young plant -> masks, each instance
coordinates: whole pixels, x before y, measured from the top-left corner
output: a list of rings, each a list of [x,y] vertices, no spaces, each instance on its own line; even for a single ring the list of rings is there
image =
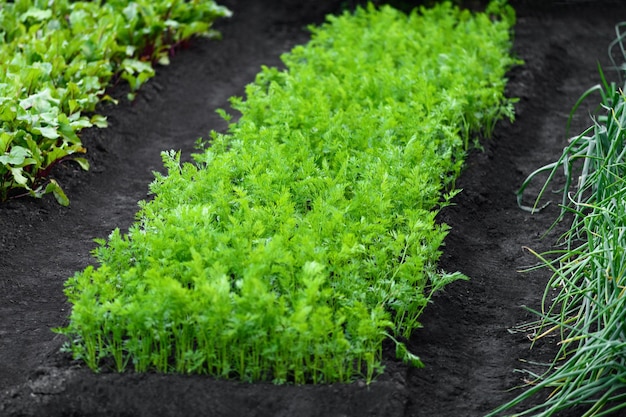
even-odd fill
[[[197,35],[217,35],[209,26],[218,17],[228,16],[230,12],[212,1],[120,0],[103,2],[71,1],[18,0],[0,3],[0,201],[23,195],[38,197],[52,192],[60,204],[67,205],[69,201],[58,182],[48,176],[54,165],[69,159],[75,161],[84,169],[90,168],[87,160],[79,156],[87,152],[77,134],[86,127],[106,127],[106,118],[94,113],[98,102],[109,98],[104,90],[114,76],[129,81],[131,99],[139,87],[154,75],[153,62],[166,63],[171,49],[188,38]]]
[[[568,213],[573,219],[571,227],[562,237],[563,248],[537,256],[554,274],[545,292],[542,311],[537,313],[542,321],[539,338],[558,331],[561,338],[560,349],[553,363],[543,375],[538,375],[530,388],[510,402],[494,410],[489,416],[497,415],[521,403],[534,395],[547,389],[552,391],[548,399],[543,403],[514,415],[552,416],[569,409],[579,410],[579,416],[606,416],[626,407],[626,336],[624,325],[626,318],[626,250],[626,133],[626,95],[612,83],[608,83],[600,69],[601,84],[587,91],[576,105],[572,113],[591,92],[600,92],[602,109],[595,116],[593,125],[580,135],[572,138],[559,159],[530,175],[519,190],[519,201],[525,188],[539,172],[548,171],[549,176],[537,199],[538,200],[562,167],[567,182],[563,192],[561,219]],[[618,44],[623,52],[619,30],[623,24],[617,26]],[[552,297],[554,289],[558,290],[558,296]]]
[[[137,220],[125,236],[116,231],[95,252],[101,267],[79,272],[67,282],[66,294],[74,306],[69,326],[58,330],[70,337],[69,349],[95,370],[111,362],[117,370],[125,369],[207,373],[220,377],[300,383],[348,382],[361,377],[368,383],[382,371],[381,356],[383,339],[395,341],[400,358],[416,366],[420,361],[401,342],[420,326],[418,318],[434,292],[463,274],[438,272],[437,261],[448,226],[435,223],[436,213],[458,192],[452,188],[473,134],[488,129],[499,118],[512,115],[511,101],[504,97],[505,71],[517,61],[508,56],[510,20],[475,14],[444,4],[407,15],[389,7],[369,7],[331,17],[313,32],[311,41],[282,56],[287,69],[264,68],[246,89],[247,99],[233,98],[233,106],[243,114],[227,134],[212,133],[210,146],[194,155],[195,163],[180,164],[180,154],[164,152],[167,175],[158,174],[150,189],[155,198],[142,204]]]

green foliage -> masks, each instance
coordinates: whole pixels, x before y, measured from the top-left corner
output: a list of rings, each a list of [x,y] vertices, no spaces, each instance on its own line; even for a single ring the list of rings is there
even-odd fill
[[[36,197],[52,191],[62,205],[70,203],[58,183],[46,178],[55,163],[71,158],[88,170],[87,160],[76,156],[86,152],[77,134],[82,129],[93,126],[106,127],[106,118],[94,114],[96,104],[106,96],[105,87],[113,77],[121,77],[129,82],[132,96],[154,73],[151,62],[167,63],[170,49],[191,36],[202,34],[216,36],[209,26],[217,17],[229,15],[228,11],[211,1],[149,0],[119,0],[102,2],[71,1],[18,0],[14,2],[0,1],[0,202],[19,190]]]
[[[561,237],[562,248],[538,255],[544,266],[554,272],[545,293],[537,331],[537,339],[558,332],[561,339],[559,351],[554,361],[543,375],[535,375],[532,386],[513,400],[493,411],[490,415],[498,415],[547,388],[552,390],[550,397],[543,403],[514,415],[553,416],[578,406],[582,416],[606,416],[626,407],[626,335],[624,325],[626,321],[626,180],[626,97],[622,89],[608,82],[600,69],[601,83],[585,92],[572,111],[572,116],[580,103],[597,91],[601,98],[600,110],[594,115],[593,124],[581,134],[571,138],[562,155],[556,162],[547,165],[532,173],[523,184],[518,194],[521,207],[532,212],[538,211],[538,202],[561,168],[565,175],[560,220],[567,214],[573,219],[570,229]],[[532,208],[522,205],[522,194],[531,181],[541,172],[548,172],[548,178]],[[622,23],[615,29],[619,36],[610,49],[617,44],[625,59],[623,39],[620,29],[626,24]]]
[[[70,338],[69,350],[95,370],[109,364],[119,371],[126,369],[208,373],[220,377],[295,383],[349,381],[361,376],[368,382],[381,372],[382,341],[388,337],[396,343],[398,356],[409,364],[422,364],[401,342],[419,325],[418,319],[434,291],[464,276],[437,271],[436,264],[448,227],[434,222],[438,209],[448,204],[456,192],[453,187],[473,132],[489,133],[498,117],[511,116],[511,102],[503,97],[505,71],[515,62],[507,55],[510,44],[508,23],[444,5],[406,15],[388,7],[359,9],[353,14],[329,17],[327,23],[314,29],[311,41],[283,56],[287,71],[265,67],[247,89],[247,100],[233,98],[233,106],[243,114],[227,134],[212,133],[211,146],[195,155],[195,163],[180,164],[178,153],[164,152],[167,175],[157,175],[150,189],[155,198],[143,204],[127,236],[115,231],[95,252],[101,267],[80,272],[67,282],[66,292],[73,307],[70,325],[60,330]]]

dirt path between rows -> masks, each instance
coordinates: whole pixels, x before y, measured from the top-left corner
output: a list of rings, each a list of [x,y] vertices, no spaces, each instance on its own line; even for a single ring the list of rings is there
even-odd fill
[[[116,226],[125,229],[132,223],[139,199],[144,199],[154,170],[162,170],[160,150],[179,149],[188,157],[197,138],[226,127],[213,110],[227,106],[229,96],[240,95],[262,65],[279,65],[279,54],[308,39],[304,24],[321,21],[326,13],[339,11],[343,0],[305,3],[293,0],[251,1],[222,1],[233,9],[234,17],[217,25],[224,35],[221,41],[198,40],[175,57],[169,67],[160,68],[134,103],[102,106],[111,126],[103,130],[88,130],[83,135],[92,169],[86,173],[67,163],[54,171],[72,202],[69,208],[60,207],[50,197],[42,200],[21,199],[0,205],[0,416],[374,416],[479,416],[515,395],[507,390],[522,383],[524,375],[513,370],[526,367],[523,361],[547,362],[554,354],[556,339],[548,339],[531,350],[527,334],[509,332],[515,326],[535,318],[520,306],[538,307],[548,275],[544,272],[520,274],[516,271],[536,261],[522,246],[544,251],[553,243],[558,233],[539,239],[556,217],[556,206],[534,216],[517,209],[514,193],[529,172],[557,158],[565,143],[567,114],[581,93],[599,80],[595,62],[608,66],[606,50],[618,21],[626,19],[626,5],[616,1],[539,2],[533,6],[527,1],[512,2],[519,12],[515,31],[515,53],[527,63],[510,71],[510,95],[520,97],[515,124],[499,123],[492,140],[484,143],[484,151],[472,151],[458,186],[464,190],[439,217],[452,227],[441,262],[442,269],[466,273],[472,280],[455,283],[437,296],[422,318],[424,327],[411,338],[409,347],[427,363],[425,369],[410,369],[388,356],[385,361],[387,372],[369,387],[361,383],[323,386],[279,386],[221,381],[202,376],[103,373],[96,375],[58,350],[64,340],[49,329],[66,324],[69,307],[62,292],[65,279],[92,263],[93,238],[105,238]],[[589,119],[582,110],[574,121],[574,133],[589,125]],[[123,87],[112,91],[123,98]]]

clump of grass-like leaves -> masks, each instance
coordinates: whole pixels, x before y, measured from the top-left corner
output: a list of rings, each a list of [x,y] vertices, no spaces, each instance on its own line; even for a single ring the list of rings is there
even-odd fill
[[[540,337],[559,331],[561,339],[559,352],[548,372],[536,378],[534,385],[514,400],[489,414],[495,415],[521,403],[533,395],[546,389],[551,389],[552,393],[544,403],[530,408],[516,415],[551,416],[575,407],[584,416],[606,416],[626,406],[626,96],[614,83],[608,83],[600,69],[602,83],[588,90],[577,104],[594,92],[601,94],[601,109],[594,119],[593,125],[582,134],[571,139],[559,160],[531,174],[519,192],[519,198],[528,184],[539,172],[549,171],[549,178],[537,199],[537,202],[560,167],[564,170],[566,185],[563,194],[561,218],[568,213],[574,218],[571,227],[562,237],[563,248],[537,256],[554,272],[544,297]],[[618,24],[618,37],[616,43],[623,50]],[[558,288],[558,295],[550,300],[550,293]],[[578,178],[574,191],[571,186],[577,174]]]
[[[95,370],[107,365],[119,370],[207,373],[219,377],[294,383],[348,381],[361,377],[370,382],[381,370],[382,341],[389,337],[396,341],[398,355],[417,366],[419,361],[400,341],[419,325],[418,318],[433,292],[463,275],[438,272],[436,264],[447,227],[435,223],[436,210],[448,203],[472,132],[490,130],[497,119],[511,115],[511,102],[504,98],[505,72],[515,61],[508,56],[510,19],[496,18],[499,2],[490,8],[494,15],[472,14],[446,4],[407,15],[388,7],[363,9],[330,18],[326,24],[313,30],[312,40],[283,57],[287,70],[264,68],[247,90],[247,100],[232,100],[242,116],[227,134],[213,134],[211,146],[195,156],[196,162],[181,165],[176,152],[164,153],[167,175],[158,175],[151,187],[155,199],[142,204],[138,219],[125,237],[116,230],[96,252],[100,268],[88,268],[67,281],[67,294],[73,306],[70,325],[61,331],[69,336],[71,352]]]

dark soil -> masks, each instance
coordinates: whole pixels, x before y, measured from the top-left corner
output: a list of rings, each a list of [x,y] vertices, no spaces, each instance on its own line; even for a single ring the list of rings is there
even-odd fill
[[[278,386],[225,381],[203,376],[101,373],[97,375],[59,351],[64,340],[49,329],[66,324],[70,307],[63,294],[63,281],[92,262],[93,238],[105,238],[116,226],[124,230],[133,222],[138,200],[145,199],[155,170],[162,171],[160,150],[179,149],[188,158],[198,137],[206,137],[211,129],[222,130],[226,127],[213,110],[228,106],[228,97],[239,95],[263,65],[280,65],[279,54],[307,40],[306,24],[323,21],[323,16],[351,3],[339,0],[310,2],[292,0],[222,1],[234,10],[234,17],[217,25],[224,35],[221,41],[197,40],[179,54],[142,90],[134,104],[122,99],[119,105],[103,105],[111,127],[83,132],[92,169],[84,173],[69,162],[56,168],[54,174],[72,201],[69,208],[60,207],[53,198],[12,200],[0,207],[0,416],[479,416],[516,395],[508,389],[522,384],[526,375],[513,370],[527,367],[525,361],[550,362],[557,340],[548,338],[531,349],[528,334],[508,331],[535,318],[521,306],[538,307],[549,275],[546,271],[521,273],[517,271],[537,261],[523,246],[546,251],[555,241],[558,231],[540,239],[558,214],[555,205],[534,216],[517,208],[514,192],[530,172],[558,157],[567,140],[565,126],[570,109],[585,90],[599,81],[596,61],[608,68],[607,47],[614,35],[614,24],[626,18],[626,3],[613,1],[512,2],[518,12],[514,51],[526,64],[510,71],[509,95],[519,97],[516,123],[501,122],[483,150],[470,153],[466,168],[457,185],[464,190],[439,217],[451,227],[440,266],[451,272],[458,270],[471,277],[471,281],[455,283],[437,295],[423,316],[424,328],[414,333],[409,347],[425,361],[425,369],[408,368],[389,355],[385,358],[386,372],[370,386],[361,383],[321,386]],[[591,121],[584,108],[574,120],[574,133],[587,126]],[[111,93],[124,97],[123,87],[115,87]]]

